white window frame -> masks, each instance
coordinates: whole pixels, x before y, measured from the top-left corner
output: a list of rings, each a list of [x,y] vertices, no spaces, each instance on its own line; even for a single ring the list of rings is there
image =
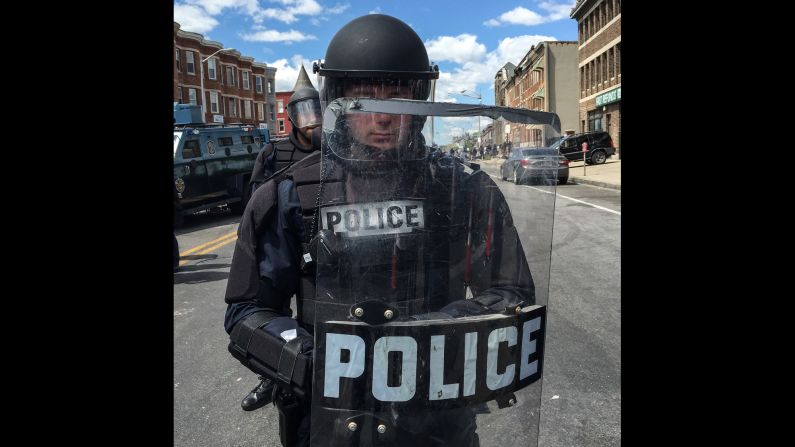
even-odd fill
[[[211,90],[210,95],[210,105],[211,113],[215,114],[219,113],[218,102],[218,93]]]
[[[177,69],[178,72],[181,72],[181,67],[180,52],[179,48],[175,48],[175,54]]]
[[[231,66],[226,66],[225,69],[226,77],[227,77],[226,81],[226,85],[229,86],[236,86],[235,79],[235,67]]]
[[[243,100],[244,106],[244,118],[249,119],[251,119],[251,101],[249,100]]]
[[[216,58],[211,58],[207,61],[208,65],[208,79],[215,80],[216,80]]]
[[[263,77],[261,76],[255,76],[256,92],[259,93],[263,93]]]
[[[277,103],[277,112],[278,114],[282,114],[284,111],[284,100],[278,100]]]
[[[279,129],[279,133],[283,133],[285,130],[285,126],[284,119],[278,119]]]
[[[197,90],[193,88],[189,88],[189,104],[194,105],[198,105],[197,100]]]
[[[258,119],[264,121],[266,120],[264,110],[264,104],[262,103],[257,103]]]
[[[274,93],[274,89],[273,80],[269,79],[268,82],[268,94],[272,94]]]
[[[270,111],[271,113],[270,118],[270,122],[275,121],[275,109],[276,109],[274,104],[270,104]]]
[[[195,75],[195,62],[194,58],[193,53],[192,51],[186,51],[186,62],[187,60],[186,69],[188,74],[192,74]],[[191,67],[193,67],[192,71]]]
[[[231,104],[231,105],[228,109],[228,116],[231,117],[237,117],[237,103],[236,98],[232,97],[228,97],[228,99],[227,104]]]
[[[243,80],[243,89],[246,90],[250,90],[250,75],[248,71],[244,71],[242,72]]]

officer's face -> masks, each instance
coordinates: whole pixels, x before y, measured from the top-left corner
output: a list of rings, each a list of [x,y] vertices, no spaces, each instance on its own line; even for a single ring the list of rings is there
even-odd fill
[[[406,141],[411,120],[409,116],[375,113],[371,114],[363,113],[348,114],[348,121],[353,137],[362,144],[384,150],[394,149],[401,143]],[[403,85],[371,83],[357,83],[346,86],[343,96],[350,97],[362,97],[380,99],[390,99],[394,98],[411,99],[413,94],[412,88],[408,85]]]

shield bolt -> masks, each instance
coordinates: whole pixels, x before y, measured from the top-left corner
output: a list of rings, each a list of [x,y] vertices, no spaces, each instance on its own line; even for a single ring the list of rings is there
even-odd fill
[[[386,426],[383,424],[379,424],[377,428],[377,431],[381,434],[385,433],[386,429]]]
[[[350,422],[348,425],[348,429],[351,431],[356,431],[358,427],[358,425],[354,422]]]
[[[394,314],[393,315],[393,311],[388,309],[384,313],[384,317],[388,320],[392,318]]]
[[[359,307],[357,307],[354,312],[355,316],[357,317],[361,317],[364,315],[364,311],[363,308]],[[354,429],[355,431],[355,428]]]
[[[517,306],[515,309],[516,313],[519,314],[521,313],[521,308],[522,310],[521,306]]]
[[[516,399],[512,398],[508,401],[508,405],[511,406],[517,405],[516,404]]]

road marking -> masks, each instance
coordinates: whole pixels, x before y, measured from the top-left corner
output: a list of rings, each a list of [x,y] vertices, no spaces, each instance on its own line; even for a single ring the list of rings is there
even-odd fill
[[[180,257],[193,253],[219,241],[229,238],[237,234],[237,230],[232,232],[224,235],[220,237],[192,248],[184,252],[180,253]]]
[[[197,255],[202,255],[207,254],[219,248],[229,244],[237,240],[236,234],[233,234],[233,237],[224,240],[197,253]],[[185,265],[189,260],[183,260],[179,262],[179,266]]]
[[[601,206],[587,202],[574,198],[555,193],[556,196],[566,199],[594,207],[620,216],[621,212],[617,211]],[[519,186],[524,186],[538,191],[544,193],[551,194],[551,192],[527,185],[516,185]],[[501,179],[501,177],[490,174],[488,175],[492,177]]]

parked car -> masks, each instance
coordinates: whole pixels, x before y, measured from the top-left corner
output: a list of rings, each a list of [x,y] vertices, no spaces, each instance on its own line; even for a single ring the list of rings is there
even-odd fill
[[[566,184],[569,176],[569,160],[559,154],[558,149],[539,147],[521,147],[512,149],[511,155],[501,164],[500,173],[502,180],[511,179],[516,185],[528,181],[539,181],[543,184],[554,184],[556,181],[561,184]]]
[[[587,141],[588,145],[586,156],[586,164],[602,164],[615,153],[615,149],[612,139],[608,133],[603,131],[594,131],[563,137],[557,142],[551,145],[550,148],[559,150],[559,153],[571,161],[583,160],[582,147],[582,143]]]

